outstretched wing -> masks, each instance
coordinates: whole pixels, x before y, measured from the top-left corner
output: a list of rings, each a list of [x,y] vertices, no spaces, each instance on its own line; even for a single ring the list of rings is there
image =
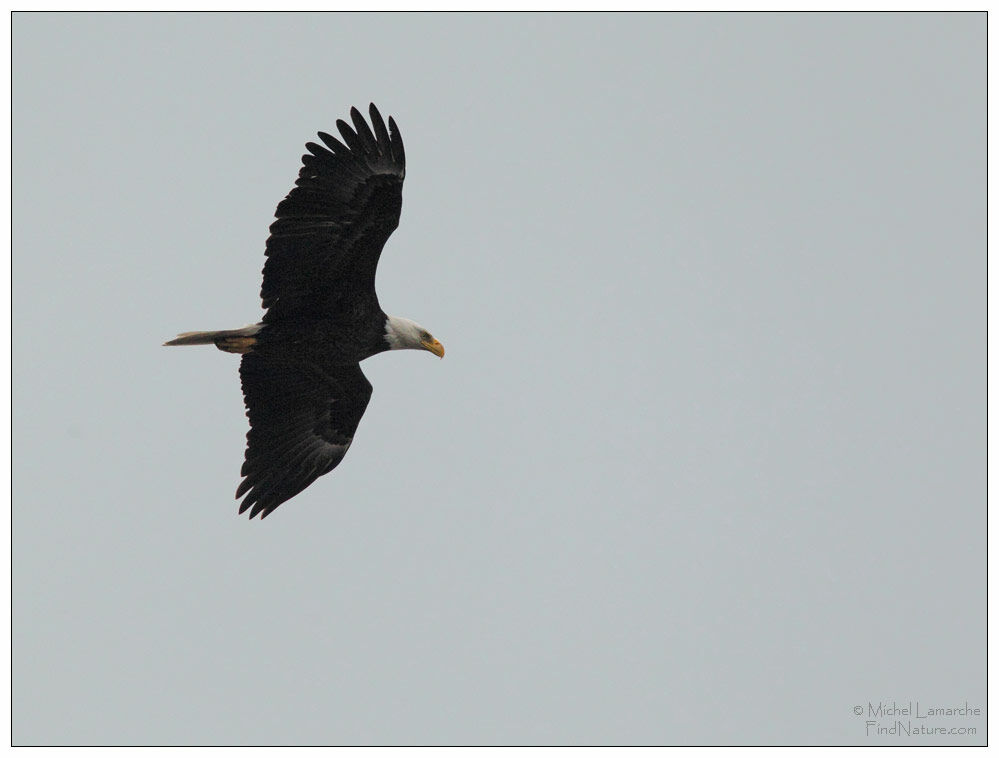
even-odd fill
[[[326,147],[308,142],[297,182],[287,197],[278,205],[267,244],[261,296],[267,323],[287,315],[322,314],[350,305],[352,298],[374,298],[374,277],[378,258],[388,237],[398,225],[401,209],[401,192],[405,171],[405,156],[401,136],[393,118],[389,118],[388,129],[374,104],[370,105],[371,128],[356,108],[350,109],[354,129],[340,119],[336,123],[344,142],[320,131],[319,136]]]
[[[327,367],[285,355],[250,351],[241,358],[240,374],[250,428],[247,437],[247,448],[241,474],[244,478],[236,492],[236,499],[246,495],[239,507],[240,514],[250,508],[250,519],[260,513],[262,518],[332,469],[343,459],[370,398],[372,387],[358,365]]]

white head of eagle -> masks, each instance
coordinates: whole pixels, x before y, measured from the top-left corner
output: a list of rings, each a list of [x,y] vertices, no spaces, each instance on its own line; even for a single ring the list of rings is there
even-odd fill
[[[410,319],[392,316],[388,316],[386,320],[385,339],[391,350],[404,349],[420,349],[427,350],[441,358],[444,356],[444,346],[424,328]]]

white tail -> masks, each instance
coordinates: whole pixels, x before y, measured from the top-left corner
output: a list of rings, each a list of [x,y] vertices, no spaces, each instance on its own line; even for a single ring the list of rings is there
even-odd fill
[[[213,331],[198,331],[181,333],[175,339],[165,342],[163,346],[172,346],[213,344],[221,350],[234,353],[246,353],[252,348],[256,341],[255,335],[261,330],[263,324],[254,324],[237,329]]]

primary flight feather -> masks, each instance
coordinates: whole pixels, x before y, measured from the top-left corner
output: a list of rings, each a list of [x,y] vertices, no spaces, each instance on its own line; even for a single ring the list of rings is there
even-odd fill
[[[374,286],[377,263],[384,244],[399,224],[406,157],[398,127],[390,116],[387,127],[375,105],[370,104],[370,127],[356,107],[350,110],[352,125],[338,119],[336,124],[342,140],[320,131],[321,145],[309,141],[295,187],[277,207],[266,246],[261,299],[266,312],[260,323],[238,329],[183,333],[165,345],[213,344],[224,351],[241,354],[240,377],[250,428],[237,498],[243,498],[238,510],[263,517],[341,463],[373,391],[358,362],[388,349],[423,349],[443,358],[445,348],[425,329],[411,320],[386,315],[380,308]]]

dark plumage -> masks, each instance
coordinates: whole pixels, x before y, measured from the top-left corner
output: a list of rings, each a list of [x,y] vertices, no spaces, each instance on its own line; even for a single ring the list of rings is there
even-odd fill
[[[264,324],[303,314],[328,315],[362,308],[366,317],[379,307],[374,289],[374,275],[382,247],[399,222],[402,200],[402,185],[405,174],[405,155],[402,140],[394,120],[389,118],[390,133],[374,105],[369,109],[378,136],[377,140],[356,108],[350,110],[356,132],[342,120],[335,122],[346,144],[321,131],[319,135],[328,149],[309,141],[295,187],[276,208],[276,220],[270,228],[261,292],[262,303],[267,312]]]
[[[237,498],[243,497],[239,510],[263,517],[341,463],[369,401],[372,388],[358,365],[361,360],[389,349],[425,349],[443,357],[443,347],[425,330],[409,320],[388,316],[381,310],[374,287],[376,267],[383,246],[399,221],[406,158],[399,130],[391,117],[387,126],[372,103],[370,128],[356,108],[351,108],[352,127],[340,119],[336,124],[343,141],[320,131],[323,146],[308,142],[296,185],[278,206],[266,246],[261,297],[266,313],[260,323],[239,329],[181,334],[167,345],[214,344],[224,351],[242,353],[240,375],[250,428]]]

